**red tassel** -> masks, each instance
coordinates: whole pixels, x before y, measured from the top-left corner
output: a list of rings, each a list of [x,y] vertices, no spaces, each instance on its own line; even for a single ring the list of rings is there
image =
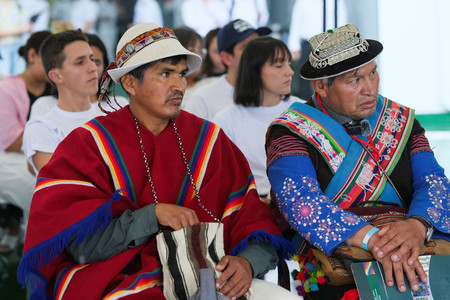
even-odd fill
[[[341,299],[342,300],[359,300],[360,298],[357,289],[355,289],[357,288],[346,291],[344,295]]]

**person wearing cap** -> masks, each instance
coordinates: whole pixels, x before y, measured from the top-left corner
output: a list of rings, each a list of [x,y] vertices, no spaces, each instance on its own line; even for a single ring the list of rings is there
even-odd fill
[[[200,88],[190,96],[189,101],[185,107],[187,111],[207,120],[213,121],[216,114],[223,109],[233,103],[234,86],[235,86],[238,73],[241,56],[247,44],[259,36],[264,36],[270,34],[271,30],[266,27],[261,27],[256,29],[247,22],[240,19],[236,19],[227,24],[219,31],[217,39],[219,55],[227,68],[227,73],[223,75],[217,80]]]
[[[41,169],[35,190],[23,255],[18,271],[18,280],[30,288],[34,299],[60,298],[77,299],[83,298],[96,299],[165,299],[162,287],[164,283],[156,242],[156,233],[165,228],[176,230],[203,222],[221,222],[224,226],[224,255],[215,268],[222,273],[215,282],[221,292],[230,298],[236,298],[247,292],[251,286],[255,299],[273,299],[278,295],[294,297],[289,291],[270,283],[255,279],[276,266],[278,259],[289,257],[293,246],[281,236],[268,207],[259,200],[248,164],[242,154],[218,126],[184,111],[180,107],[186,86],[185,76],[196,70],[202,61],[200,57],[182,47],[172,30],[152,23],[141,23],[127,30],[118,43],[115,62],[110,65],[102,80],[102,91],[99,101],[106,96],[113,83],[121,83],[130,98],[129,106],[94,119],[71,132],[59,145],[48,164]]]
[[[402,292],[406,290],[404,271],[412,289],[417,291],[419,283],[416,274],[425,282],[426,276],[417,258],[421,247],[431,237],[449,239],[450,229],[448,225],[450,183],[434,156],[421,126],[414,116],[414,110],[378,94],[379,76],[375,59],[384,48],[380,42],[363,38],[354,24],[347,25],[313,36],[310,40],[311,51],[308,61],[301,67],[301,76],[311,81],[315,91],[306,104],[294,104],[270,125],[267,135],[267,166],[268,176],[279,207],[291,227],[314,246],[330,255],[338,245],[345,243],[371,251],[376,259],[383,264],[386,282],[391,287],[394,283],[394,275],[398,289]],[[407,219],[391,223],[380,230],[350,211],[361,205],[376,213],[376,204],[389,211],[399,207],[407,209]]]

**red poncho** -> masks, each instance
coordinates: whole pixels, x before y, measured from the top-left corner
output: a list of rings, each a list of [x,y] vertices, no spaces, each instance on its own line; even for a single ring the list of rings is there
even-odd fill
[[[118,299],[122,297],[141,299],[164,299],[161,287],[162,281],[161,268],[154,235],[149,242],[125,251],[107,260],[77,266],[64,249],[72,238],[79,241],[94,234],[108,225],[112,218],[117,218],[127,209],[135,210],[154,202],[134,121],[128,107],[105,116],[97,118],[75,130],[58,146],[50,161],[40,172],[32,202],[23,256],[18,272],[18,280],[34,291],[31,299],[45,299],[49,296],[56,299]],[[270,242],[284,258],[291,248],[281,236],[268,207],[259,200],[248,164],[241,152],[216,125],[183,111],[174,121],[179,132],[190,168],[198,188],[203,205],[224,223],[225,253],[234,255],[245,249],[250,237]],[[170,125],[156,137],[141,125],[140,129],[159,203],[169,203],[181,205],[195,210],[201,222],[215,222],[199,205],[189,179],[173,127]]]

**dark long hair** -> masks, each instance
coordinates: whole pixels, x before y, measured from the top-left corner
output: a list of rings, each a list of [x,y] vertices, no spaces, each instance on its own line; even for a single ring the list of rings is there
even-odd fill
[[[281,56],[282,60],[291,60],[292,58],[290,51],[283,41],[267,36],[263,36],[249,42],[245,48],[241,57],[236,84],[234,94],[234,100],[236,104],[240,104],[247,107],[250,106],[261,106],[262,97],[263,84],[261,76],[261,69],[266,62],[275,63],[277,58]]]

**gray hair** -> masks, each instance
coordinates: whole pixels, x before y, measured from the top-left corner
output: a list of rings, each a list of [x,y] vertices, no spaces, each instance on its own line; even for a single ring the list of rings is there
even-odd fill
[[[324,83],[331,87],[334,83],[335,79],[336,81],[337,76],[332,76],[330,77],[324,78],[322,79]]]

